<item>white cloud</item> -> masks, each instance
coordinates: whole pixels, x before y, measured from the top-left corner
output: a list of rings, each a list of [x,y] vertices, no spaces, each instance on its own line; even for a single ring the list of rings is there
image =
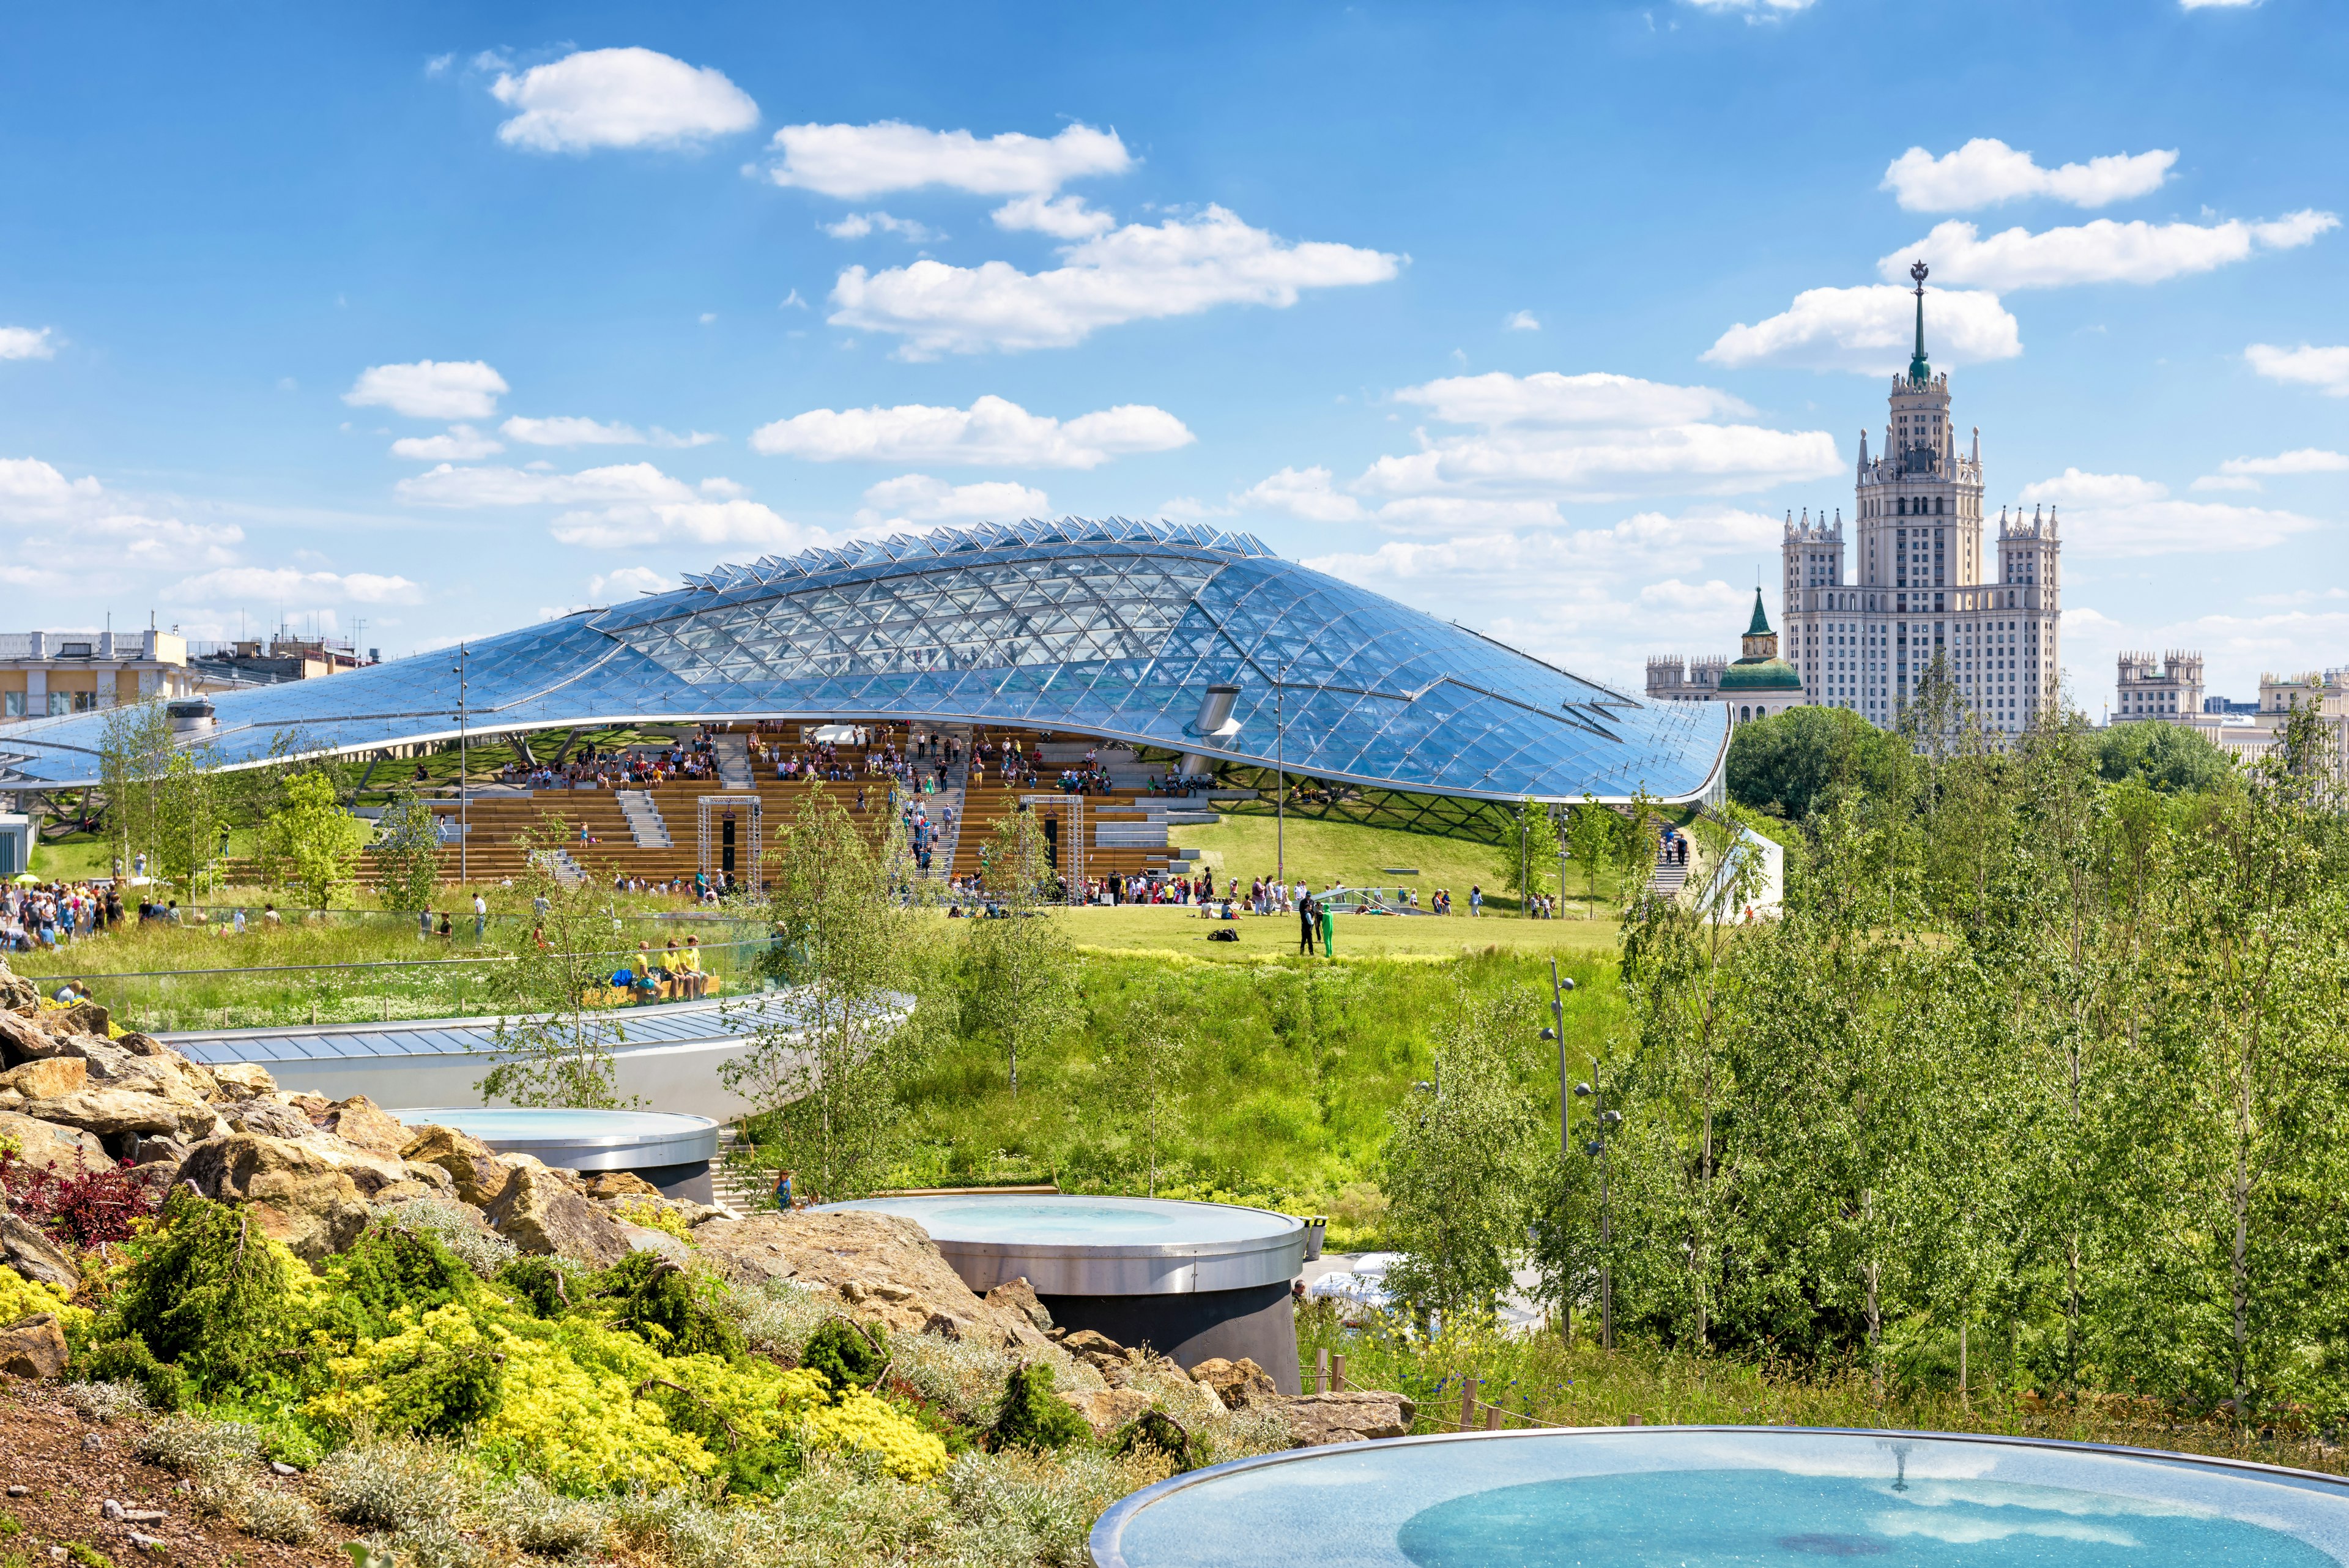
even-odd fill
[[[1111,213],[1089,207],[1081,197],[1072,194],[1049,198],[1039,194],[1022,195],[995,210],[991,216],[997,225],[1007,230],[1040,232],[1064,240],[1083,240],[1106,232],[1115,225]]]
[[[1733,369],[1764,364],[1884,375],[1906,366],[1913,345],[1915,299],[1907,289],[1881,285],[1810,289],[1799,294],[1786,311],[1754,323],[1732,326],[1701,358]],[[2022,354],[2018,322],[1992,293],[1944,290],[1934,292],[1928,305],[1928,351],[1943,369],[2013,358]]]
[[[440,421],[481,420],[495,417],[497,398],[510,389],[494,369],[481,361],[432,361],[428,359],[409,364],[386,364],[365,369],[342,400],[354,407],[381,406],[409,418]]]
[[[1336,491],[1330,469],[1316,465],[1306,469],[1286,468],[1232,497],[1234,506],[1240,509],[1275,512],[1306,521],[1323,523],[1358,522],[1367,514],[1358,499]]]
[[[821,225],[823,232],[833,237],[844,240],[861,240],[877,231],[892,234],[916,244],[943,237],[918,221],[897,218],[885,212],[851,213],[833,223]]]
[[[39,564],[16,577],[20,586],[57,586],[60,573],[118,573],[125,569],[184,570],[194,565],[227,565],[234,560],[231,547],[243,540],[243,530],[233,524],[202,524],[145,514],[135,504],[108,492],[93,475],[71,481],[47,462],[35,458],[0,459],[0,524],[23,531],[11,536],[16,557]]]
[[[624,596],[649,593],[663,593],[673,589],[677,584],[653,569],[642,566],[619,568],[592,576],[587,583],[587,596],[592,602],[607,603]]]
[[[1441,379],[1397,392],[1398,400],[1425,406],[1439,421],[1481,427],[1471,434],[1433,436],[1420,431],[1421,451],[1375,461],[1352,488],[1396,498],[1442,496],[1483,500],[1605,499],[1642,493],[1729,493],[1763,489],[1787,481],[1831,476],[1844,465],[1826,431],[1786,431],[1723,420],[1752,410],[1713,388],[1675,386],[1609,374],[1512,376],[1495,373]]]
[[[2090,209],[2148,193],[2161,186],[2179,156],[2176,150],[2103,156],[2051,169],[2039,166],[2033,156],[1993,138],[1975,138],[1955,151],[1936,158],[1921,146],[1913,146],[1889,165],[1879,189],[1895,192],[1899,207],[1919,213],[1967,211],[2029,197],[2044,197]]]
[[[977,399],[968,410],[920,405],[842,410],[819,409],[770,423],[753,432],[750,442],[754,452],[821,461],[848,460],[909,463],[1092,469],[1119,455],[1172,450],[1192,443],[1196,438],[1174,414],[1150,405],[1122,405],[1066,421],[1032,413],[1001,397],[988,395]]]
[[[714,546],[740,545],[758,548],[795,550],[825,540],[824,532],[792,524],[760,503],[739,500],[624,503],[597,510],[567,512],[554,518],[549,532],[561,544],[595,548],[636,548],[656,544],[688,544]]]
[[[467,423],[452,424],[447,432],[436,436],[402,438],[394,441],[390,449],[392,455],[409,460],[432,462],[468,462],[503,452],[503,445],[492,437],[481,433]]]
[[[2349,454],[2317,448],[2305,448],[2286,452],[2271,457],[2230,459],[2220,464],[2220,473],[2230,475],[2284,476],[2349,471]]]
[[[1531,310],[1517,310],[1508,317],[1504,324],[1507,330],[1524,331],[1540,331],[1542,324]]]
[[[498,136],[507,144],[543,152],[583,152],[595,148],[680,147],[750,129],[760,114],[754,101],[715,67],[698,67],[641,47],[579,51],[517,76],[501,73],[490,89],[498,101],[523,111],[499,126]]]
[[[673,433],[656,425],[647,435],[623,422],[605,422],[585,417],[563,416],[537,419],[516,416],[504,421],[500,431],[511,440],[528,445],[570,448],[587,445],[651,445],[668,448],[696,447],[716,442],[722,438],[707,432]]]
[[[419,602],[420,586],[403,576],[365,573],[305,572],[292,568],[231,566],[188,577],[164,590],[166,595],[186,602],[235,601],[285,603],[300,599],[370,604],[404,604]]]
[[[862,126],[807,124],[783,127],[775,133],[771,146],[781,157],[770,171],[774,183],[849,200],[939,184],[978,195],[1008,196],[1052,193],[1071,179],[1125,172],[1133,161],[1115,133],[1072,123],[1048,140],[1011,131],[983,140],[966,130],[939,132],[894,120]]]
[[[46,327],[36,329],[16,327],[0,327],[0,360],[30,359],[47,359],[54,357],[56,346],[51,342],[52,329]]]
[[[571,474],[530,472],[508,467],[460,467],[448,463],[396,483],[395,492],[405,502],[458,508],[516,505],[686,502],[695,498],[691,488],[647,462],[596,467]]]
[[[1701,10],[1723,14],[1744,14],[1749,21],[1782,16],[1808,9],[1816,0],[1686,0]]]
[[[1945,282],[1999,289],[2017,289],[2110,282],[2148,284],[2216,269],[2248,258],[2256,251],[2302,247],[2340,223],[2333,213],[2305,210],[2271,222],[2230,220],[2213,224],[2122,223],[2107,219],[2033,234],[2020,226],[1982,237],[1972,223],[1955,220],[1938,224],[1924,239],[1880,259],[1878,271],[1888,279],[1906,278],[1911,260],[1922,257]]]
[[[888,529],[902,524],[975,518],[1001,521],[1049,514],[1050,501],[1042,490],[1011,482],[984,482],[957,486],[924,474],[907,474],[876,483],[864,492],[866,507],[856,514],[856,523],[864,529]]]
[[[2304,343],[2295,349],[2263,344],[2252,344],[2245,351],[2246,358],[2256,373],[2267,379],[2288,383],[2314,386],[2331,397],[2349,397],[2349,346],[2314,347]]]
[[[2262,488],[2258,479],[2248,476],[2213,474],[2199,476],[2191,483],[2189,489],[2199,492],[2260,492]]]
[[[1071,346],[1099,328],[1137,320],[1195,314],[1227,303],[1292,306],[1302,289],[1382,283],[1396,275],[1401,258],[1385,253],[1327,242],[1286,243],[1213,204],[1195,218],[1172,217],[1160,225],[1131,224],[1061,249],[1062,266],[1031,275],[999,260],[967,269],[927,259],[874,274],[854,266],[840,275],[832,294],[833,325],[901,337],[901,358]]]
[[[2237,8],[2247,9],[2258,5],[2262,0],[2180,0],[2181,9],[2189,10],[2206,8]]]
[[[2070,467],[2061,475],[2026,486],[2021,493],[2025,504],[2051,503],[2059,506],[2062,535],[2070,551],[2085,556],[2124,557],[2184,553],[2222,554],[2269,547],[2319,526],[2315,520],[2285,511],[2172,499],[2166,486],[2134,475],[2092,473]]]

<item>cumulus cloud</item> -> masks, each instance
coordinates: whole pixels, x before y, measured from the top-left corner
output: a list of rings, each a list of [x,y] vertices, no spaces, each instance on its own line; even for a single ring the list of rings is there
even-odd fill
[[[1066,421],[1032,413],[999,396],[978,397],[968,410],[919,405],[842,410],[818,409],[761,426],[750,438],[753,452],[826,462],[847,460],[906,463],[1092,469],[1120,455],[1173,450],[1194,442],[1195,436],[1173,414],[1150,405],[1121,405]]]
[[[885,529],[903,524],[968,519],[1008,520],[1049,515],[1050,500],[1042,490],[1011,482],[984,482],[955,486],[929,475],[907,474],[875,483],[864,492],[865,507],[856,514],[856,523],[863,529]]]
[[[495,416],[497,399],[510,389],[493,368],[481,361],[427,361],[380,365],[364,369],[342,400],[354,407],[384,407],[409,418],[440,421],[485,420]]]
[[[1419,452],[1377,459],[1353,487],[1396,499],[1444,496],[1477,500],[1599,500],[1642,493],[1733,493],[1836,473],[1843,466],[1833,440],[1826,431],[1784,431],[1734,419],[1752,410],[1715,389],[1678,386],[1602,373],[1516,377],[1495,373],[1433,381],[1397,392],[1397,400],[1423,406],[1440,422],[1477,427],[1468,433],[1433,435],[1421,431]]]
[[[184,569],[192,565],[227,565],[244,535],[236,525],[190,524],[176,518],[154,516],[109,492],[93,475],[71,480],[52,465],[36,458],[0,458],[0,524],[22,531],[14,536],[18,556],[39,564],[17,579],[22,586],[49,585],[59,573],[133,569]]]
[[[2286,511],[2171,498],[2166,485],[2134,475],[2094,473],[2069,467],[2063,474],[2026,486],[2021,495],[2026,504],[2047,503],[2058,505],[2063,535],[2070,551],[2086,556],[2124,557],[2181,553],[2221,554],[2271,546],[2318,526],[2315,520]]]
[[[678,584],[651,568],[643,566],[629,566],[594,576],[587,582],[587,595],[592,601],[606,603],[625,596],[671,591]]]
[[[1359,499],[1337,490],[1331,470],[1319,465],[1301,469],[1287,467],[1231,497],[1237,509],[1275,513],[1306,521],[1320,523],[1349,523],[1361,520],[1368,514]]]
[[[874,274],[858,265],[841,274],[831,295],[833,325],[899,337],[901,358],[1071,346],[1105,326],[1199,313],[1228,303],[1288,307],[1304,289],[1365,285],[1392,279],[1401,257],[1327,241],[1288,243],[1213,204],[1195,217],[1173,217],[1157,225],[1132,223],[1061,248],[1061,266],[1031,275],[999,260],[966,268],[927,259]]]
[[[696,498],[692,488],[647,462],[616,464],[585,470],[575,473],[543,472],[501,466],[461,467],[444,462],[422,474],[398,482],[394,493],[411,503],[455,508],[607,503],[686,502]]]
[[[1542,324],[1531,310],[1518,310],[1510,315],[1505,321],[1506,329],[1519,331],[1540,331]]]
[[[52,358],[55,353],[51,328],[45,327],[36,329],[16,327],[0,327],[0,360]]]
[[[2316,387],[2329,396],[2349,397],[2349,346],[2316,347],[2304,343],[2293,349],[2268,344],[2251,344],[2245,351],[2246,359],[2258,375],[2282,382]]]
[[[982,140],[967,130],[936,131],[895,120],[861,126],[805,124],[781,128],[773,137],[772,149],[779,157],[769,172],[774,183],[849,200],[935,185],[990,196],[1050,195],[1071,179],[1125,172],[1133,161],[1115,132],[1072,123],[1049,140],[1010,131]]]
[[[670,448],[696,447],[719,441],[719,436],[704,432],[676,434],[656,426],[647,434],[624,422],[605,422],[584,417],[567,416],[536,419],[517,416],[507,419],[500,428],[509,439],[528,445],[569,448],[588,445],[649,445]]]
[[[549,531],[559,543],[591,548],[633,548],[657,543],[795,550],[823,540],[823,533],[792,523],[760,503],[737,499],[625,503],[597,509],[568,512],[555,517]]]
[[[2247,259],[2257,251],[2299,248],[2340,224],[2334,213],[2305,210],[2271,222],[2230,220],[2213,224],[2122,223],[2108,219],[2033,234],[2019,226],[1984,237],[1972,223],[1956,220],[1938,224],[1925,238],[1879,260],[1878,274],[1888,279],[1905,278],[1912,260],[1920,257],[1947,283],[2007,290],[2112,282],[2148,284],[2210,270]]]
[[[454,424],[443,434],[428,437],[411,437],[396,440],[389,448],[393,456],[415,461],[436,462],[469,462],[503,452],[502,443],[464,423]]]
[[[1732,369],[1772,365],[1884,375],[1906,366],[1913,346],[1915,298],[1906,288],[1880,285],[1809,289],[1797,295],[1788,310],[1754,323],[1733,325],[1701,358]],[[2018,323],[1994,293],[1937,289],[1928,301],[1928,344],[1934,361],[1945,369],[2018,357],[2022,351]]]
[[[368,604],[407,604],[419,602],[420,586],[403,576],[365,573],[347,573],[233,566],[182,579],[164,591],[167,596],[184,602],[309,600]]]
[[[1103,234],[1114,226],[1114,220],[1109,213],[1089,207],[1082,198],[1072,194],[1056,197],[1030,194],[1014,199],[993,211],[992,222],[1006,230],[1040,232],[1065,240],[1081,240]]]
[[[2304,448],[2286,452],[2271,457],[2230,459],[2220,464],[2220,472],[2229,475],[2283,476],[2349,471],[2349,454],[2316,448]]]
[[[898,218],[885,212],[876,211],[849,214],[832,223],[821,225],[823,232],[833,237],[844,240],[863,239],[876,232],[885,233],[916,244],[926,243],[941,236],[927,226],[916,221]]]
[[[1954,151],[1937,157],[1916,145],[1890,162],[1879,188],[1895,192],[1899,207],[1917,212],[1963,212],[2025,198],[2044,197],[2089,210],[2151,192],[2164,182],[2179,154],[2174,150],[2101,156],[2050,169],[2038,164],[2031,152],[2016,150],[1996,138],[1975,138]]]
[[[652,50],[633,47],[581,51],[516,75],[502,72],[490,89],[500,102],[522,111],[501,124],[497,134],[506,144],[543,152],[583,152],[597,148],[684,147],[751,128],[760,117],[756,103],[715,67],[698,67]]]

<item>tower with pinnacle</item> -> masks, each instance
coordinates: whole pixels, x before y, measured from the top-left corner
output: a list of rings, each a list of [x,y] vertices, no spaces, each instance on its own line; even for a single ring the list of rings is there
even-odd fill
[[[1926,264],[1910,268],[1916,299],[1914,345],[1907,369],[1892,376],[1882,441],[1872,454],[1868,431],[1860,431],[1850,536],[1839,509],[1789,510],[1782,537],[1784,660],[1799,677],[1804,702],[1846,708],[1883,728],[1894,728],[1937,662],[1990,731],[2016,733],[2054,711],[2060,697],[2060,540],[2053,510],[2002,513],[1991,529],[1978,428],[1961,443],[1953,421],[1949,377],[1930,366],[1925,333]],[[1658,689],[1651,663],[1651,695],[1677,695]]]

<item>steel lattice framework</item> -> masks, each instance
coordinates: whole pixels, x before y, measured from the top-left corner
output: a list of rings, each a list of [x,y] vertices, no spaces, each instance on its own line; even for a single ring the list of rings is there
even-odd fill
[[[1269,770],[1278,753],[1289,774],[1343,788],[1492,801],[1701,797],[1716,791],[1728,729],[1717,704],[1651,704],[1273,554],[1257,539],[1195,525],[1070,519],[905,535],[717,569],[673,591],[562,618],[470,645],[467,722],[475,732],[500,734],[629,723],[771,719],[955,722],[1079,735],[1206,757],[1219,767]],[[217,727],[202,737],[228,766],[294,752],[349,754],[456,736],[458,696],[447,657],[420,657],[321,679],[216,697]],[[0,786],[38,790],[96,781],[104,714],[29,721],[0,731]],[[1230,732],[1204,738],[1187,729],[1207,686],[1238,687]]]

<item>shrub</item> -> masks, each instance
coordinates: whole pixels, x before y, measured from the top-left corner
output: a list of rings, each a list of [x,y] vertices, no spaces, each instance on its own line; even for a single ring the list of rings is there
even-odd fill
[[[423,1313],[455,1303],[473,1301],[479,1287],[473,1271],[430,1233],[372,1223],[348,1251],[328,1262],[326,1277],[331,1293],[327,1314],[331,1325],[356,1340],[385,1337]]]
[[[88,1308],[72,1305],[64,1291],[23,1278],[8,1267],[0,1266],[0,1324],[9,1324],[44,1312],[57,1314],[71,1343],[85,1335],[95,1315]]]
[[[724,1287],[715,1277],[696,1278],[672,1261],[641,1250],[631,1253],[605,1272],[596,1294],[616,1305],[615,1326],[628,1328],[657,1347],[675,1355],[710,1354],[730,1358],[745,1353],[741,1333],[716,1303]]]
[[[1055,1394],[1053,1368],[1043,1364],[1021,1364],[1007,1378],[997,1419],[989,1433],[988,1447],[998,1450],[1019,1449],[1033,1450],[1059,1449],[1088,1437],[1090,1428],[1076,1409]]]
[[[188,1492],[198,1514],[222,1517],[255,1538],[288,1544],[305,1544],[316,1539],[320,1526],[315,1511],[300,1494],[283,1490],[258,1471],[264,1448],[259,1431],[248,1425],[174,1415],[156,1423],[139,1440],[134,1450],[141,1457],[189,1480]]]
[[[518,1302],[538,1318],[552,1320],[574,1309],[566,1272],[552,1259],[535,1256],[521,1256],[506,1262],[496,1271],[494,1282],[511,1293]]]
[[[65,1400],[85,1419],[99,1424],[109,1424],[120,1416],[148,1413],[152,1408],[139,1383],[121,1379],[118,1381],[82,1381],[67,1384],[60,1391]]]
[[[860,1451],[874,1455],[889,1473],[906,1482],[925,1480],[943,1470],[949,1460],[946,1444],[886,1402],[857,1388],[841,1392],[806,1414],[804,1428],[810,1447]]]
[[[94,1384],[127,1384],[137,1387],[149,1407],[166,1411],[183,1409],[190,1402],[189,1380],[180,1367],[158,1361],[144,1341],[136,1337],[121,1337],[98,1343],[78,1360],[84,1378]]]
[[[285,1370],[278,1355],[294,1345],[299,1307],[315,1294],[316,1282],[283,1245],[252,1230],[247,1218],[232,1209],[182,1190],[175,1191],[161,1212],[165,1228],[140,1250],[99,1331],[109,1339],[137,1338],[159,1363],[176,1363],[197,1391],[205,1392],[275,1381]],[[155,1381],[133,1374],[95,1373],[99,1377],[130,1375],[160,1404]]]
[[[138,1440],[133,1450],[140,1458],[187,1479],[256,1465],[262,1457],[262,1440],[256,1428],[242,1423],[215,1421],[191,1415],[171,1415],[154,1423]]]
[[[486,1340],[479,1322],[465,1306],[452,1304],[429,1311],[382,1338],[363,1341],[352,1355],[334,1358],[327,1368],[337,1385],[332,1392],[314,1397],[307,1407],[314,1415],[350,1430],[367,1428],[385,1434],[456,1438],[492,1416],[502,1405],[504,1379],[501,1353]]]
[[[807,1342],[799,1358],[802,1368],[823,1375],[829,1386],[836,1391],[864,1387],[877,1378],[888,1361],[886,1331],[877,1324],[866,1329],[836,1315],[824,1323]]]
[[[689,1246],[693,1244],[690,1231],[682,1213],[675,1209],[639,1195],[619,1200],[613,1210],[615,1217],[623,1222],[667,1233]]]
[[[827,1295],[789,1281],[770,1281],[754,1289],[736,1289],[727,1293],[719,1305],[738,1325],[750,1349],[798,1360],[811,1336],[833,1312]]]
[[[461,1203],[438,1199],[418,1199],[398,1205],[370,1206],[369,1213],[377,1224],[431,1238],[461,1261],[481,1279],[491,1279],[519,1254],[512,1242],[482,1227],[479,1212]]]
[[[24,1165],[13,1147],[0,1147],[0,1193],[5,1193],[9,1207],[52,1235],[84,1250],[104,1243],[119,1243],[131,1238],[138,1221],[152,1216],[158,1208],[152,1192],[133,1176],[128,1164],[60,1176],[55,1169]]]
[[[564,1498],[552,1491],[535,1478],[525,1475],[511,1485],[484,1496],[477,1505],[476,1515],[484,1532],[523,1552],[540,1556],[575,1557],[591,1552],[602,1542],[606,1528],[605,1509],[592,1501]]]
[[[327,1456],[314,1473],[320,1506],[334,1519],[363,1528],[405,1532],[437,1520],[453,1521],[465,1510],[475,1490],[475,1477],[455,1457],[445,1450],[409,1439],[363,1441]]]

